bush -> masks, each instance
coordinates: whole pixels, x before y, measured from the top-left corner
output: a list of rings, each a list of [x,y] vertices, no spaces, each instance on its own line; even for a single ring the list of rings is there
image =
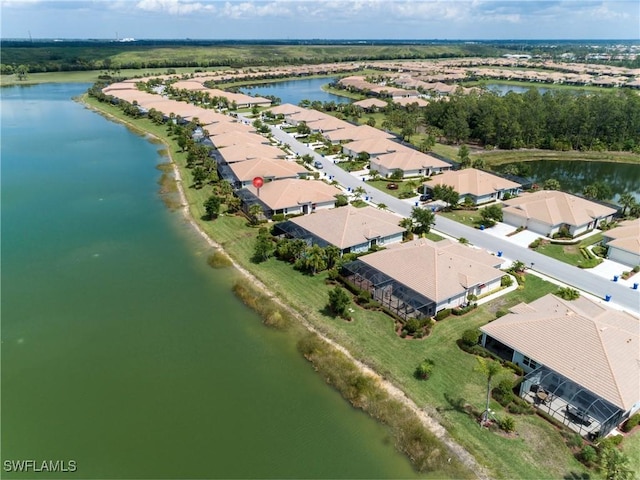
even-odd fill
[[[504,416],[506,417],[501,418],[498,422],[499,427],[504,431],[508,433],[515,431],[515,422],[514,418],[509,416]]]
[[[452,311],[451,309],[444,309],[436,313],[435,318],[436,321],[439,321],[444,319],[450,316]]]
[[[535,250],[536,249],[541,245],[543,240],[539,237],[528,245],[528,247]]]
[[[272,216],[272,220],[275,222],[280,222],[285,220],[285,215],[280,213],[281,214],[275,214]]]
[[[468,305],[465,307],[452,309],[451,312],[453,315],[460,316],[465,314],[471,311],[476,308],[477,308],[477,303],[473,303],[473,304]]]
[[[464,331],[461,337],[461,341],[466,345],[471,346],[479,344],[480,332],[478,329],[469,329]]]
[[[432,372],[434,364],[433,361],[427,358],[417,366],[414,375],[416,378],[424,380],[428,379]]]
[[[627,432],[633,430],[636,426],[640,424],[640,413],[636,413],[628,419],[627,420],[622,426],[622,431]]]
[[[613,435],[603,439],[598,442],[597,446],[600,453],[608,448],[614,448],[620,445],[624,437],[621,435]]]
[[[510,369],[516,373],[518,375],[524,375],[524,371],[523,368],[516,364],[510,361],[505,361],[504,366]]]
[[[511,276],[509,275],[505,275],[501,277],[501,286],[504,287],[508,287],[512,286],[513,282],[513,280]]]
[[[410,318],[405,324],[404,328],[408,333],[408,334],[412,335],[420,329],[420,324],[419,320],[415,318]]]
[[[570,434],[567,440],[567,445],[572,448],[578,448],[582,447],[584,442],[582,437],[579,433]]]
[[[499,318],[508,314],[509,313],[508,311],[503,309],[499,309],[496,313],[496,318]]]
[[[640,266],[636,265],[638,266],[633,266],[635,267],[631,270],[635,273],[636,273],[640,272]]]
[[[596,451],[593,447],[589,445],[585,445],[580,452],[579,457],[581,461],[588,465],[590,465],[596,462],[598,458],[598,455]]]

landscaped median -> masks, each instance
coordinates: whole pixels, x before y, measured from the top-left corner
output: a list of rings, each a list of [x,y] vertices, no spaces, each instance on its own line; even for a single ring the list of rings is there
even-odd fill
[[[474,371],[475,356],[461,350],[456,343],[465,330],[476,328],[492,320],[497,310],[525,301],[529,301],[556,290],[556,286],[531,276],[523,287],[462,316],[450,317],[436,324],[427,339],[403,339],[394,333],[394,321],[382,312],[365,310],[353,303],[352,321],[348,322],[326,313],[328,292],[333,285],[328,284],[326,272],[310,275],[294,271],[291,264],[272,258],[256,264],[252,260],[258,229],[248,225],[246,217],[223,215],[212,221],[205,220],[204,202],[210,193],[207,188],[193,189],[186,182],[183,186],[191,216],[200,228],[220,245],[239,267],[251,273],[263,284],[269,286],[268,297],[291,309],[295,317],[301,318],[321,335],[343,347],[357,360],[370,367],[381,376],[380,382],[369,380],[349,364],[348,358],[334,352],[317,337],[303,335],[299,348],[313,362],[316,369],[357,406],[389,425],[399,448],[410,455],[416,467],[435,472],[436,477],[464,477],[468,475],[454,455],[441,455],[450,449],[439,439],[416,429],[417,416],[405,417],[404,410],[377,387],[388,381],[402,389],[412,401],[446,428],[448,434],[471,453],[495,478],[561,478],[567,475],[584,475],[587,471],[572,455],[559,431],[537,415],[516,416],[515,421],[516,436],[502,436],[480,427],[476,419],[458,405],[469,404],[476,409],[484,409],[486,378]],[[87,99],[88,104],[163,139],[183,178],[191,178],[191,171],[185,167],[185,155],[167,136],[165,127],[157,126],[145,119],[132,120],[124,116],[118,108]],[[433,369],[427,381],[416,379],[413,372],[426,356],[433,360]],[[493,400],[490,407],[502,416],[505,410]],[[432,446],[422,452],[427,458],[418,455],[425,442]],[[367,393],[365,398],[358,394],[360,388]]]

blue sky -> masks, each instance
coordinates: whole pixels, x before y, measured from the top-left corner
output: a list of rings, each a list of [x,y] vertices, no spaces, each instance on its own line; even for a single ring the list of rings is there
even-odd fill
[[[119,38],[158,39],[405,39],[640,39],[640,0],[527,0],[511,1],[459,0],[120,0],[0,0],[1,38],[27,38],[30,32],[33,38]]]

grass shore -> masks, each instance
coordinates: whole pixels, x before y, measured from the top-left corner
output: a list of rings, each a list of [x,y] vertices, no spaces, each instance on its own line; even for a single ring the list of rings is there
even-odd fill
[[[214,221],[204,221],[203,203],[209,193],[207,189],[193,190],[183,179],[190,178],[190,172],[185,167],[185,155],[167,138],[165,129],[144,119],[133,122],[113,106],[101,104],[85,97],[82,101],[114,119],[128,124],[135,131],[149,133],[163,140],[174,165],[183,196],[182,202],[187,208],[192,224],[231,257],[239,269],[257,280],[257,284],[270,286],[266,296],[291,313],[304,328],[318,335],[332,348],[343,353],[350,362],[365,369],[370,368],[375,383],[389,393],[394,387],[399,393],[391,398],[398,400],[406,395],[415,423],[420,418],[431,423],[431,431],[442,444],[442,448],[457,452],[447,470],[438,471],[441,478],[466,478],[468,468],[482,478],[559,478],[570,475],[580,478],[591,473],[575,460],[566,446],[561,432],[536,415],[516,416],[517,436],[508,437],[480,428],[477,422],[459,405],[468,404],[476,409],[483,409],[485,380],[473,370],[476,358],[458,349],[456,341],[466,329],[475,328],[493,319],[497,310],[534,299],[556,290],[555,286],[534,277],[528,277],[525,289],[515,291],[462,317],[452,317],[437,324],[428,338],[414,341],[400,338],[393,332],[393,323],[384,313],[363,310],[354,305],[353,321],[349,322],[327,316],[325,310],[329,287],[326,274],[307,276],[292,271],[291,266],[273,259],[256,265],[251,260],[256,230],[248,226],[243,217],[223,215]],[[414,367],[424,359],[426,354],[435,362],[433,376],[426,382],[413,378]],[[301,350],[319,372],[330,367],[339,355],[312,355],[303,343]],[[370,382],[356,376],[346,385],[360,384],[369,389]],[[492,401],[491,408],[504,415],[503,407]],[[385,395],[376,393],[372,398],[378,398],[383,404],[387,402]],[[415,443],[417,437],[413,435],[397,437]],[[360,408],[370,402],[358,400],[354,405]],[[368,410],[370,414],[384,422],[383,418]],[[468,450],[477,460],[465,455]],[[438,463],[429,468],[441,468]],[[400,427],[400,432],[410,431]],[[408,451],[399,445],[399,450]]]

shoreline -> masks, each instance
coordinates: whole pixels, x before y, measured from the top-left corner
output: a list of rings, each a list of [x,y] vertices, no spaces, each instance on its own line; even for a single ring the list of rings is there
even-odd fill
[[[476,459],[450,436],[444,427],[406,395],[404,391],[362,362],[353,357],[347,349],[315,328],[297,311],[272,293],[265,284],[252,273],[238,263],[225,251],[223,247],[207,234],[198,224],[189,209],[189,203],[185,194],[183,180],[178,167],[171,154],[170,146],[164,140],[132,123],[121,119],[90,105],[81,96],[74,99],[86,108],[99,114],[111,121],[125,125],[129,128],[161,143],[166,147],[166,155],[171,165],[180,203],[176,206],[190,225],[208,245],[225,255],[230,261],[235,270],[268,296],[272,300],[294,317],[305,330],[316,335],[323,341],[333,348],[344,354],[353,365],[363,374],[372,377],[382,389],[393,398],[409,408],[424,427],[447,446],[460,462],[481,480],[491,479],[486,468],[478,463]]]

